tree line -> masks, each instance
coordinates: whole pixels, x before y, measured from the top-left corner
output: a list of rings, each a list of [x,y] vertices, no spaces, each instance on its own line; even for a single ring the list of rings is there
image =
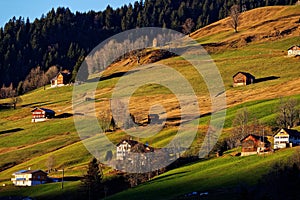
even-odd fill
[[[103,11],[96,12],[92,11],[85,13],[76,12],[72,13],[69,8],[61,8],[53,9],[39,19],[35,19],[32,23],[27,19],[14,17],[5,24],[4,28],[0,28],[0,85],[5,84],[6,87],[12,83],[15,89],[20,81],[24,81],[33,68],[40,66],[40,70],[46,72],[51,66],[56,65],[71,71],[77,70],[84,57],[99,43],[114,34],[130,29],[140,27],[148,27],[152,26],[170,28],[188,34],[194,30],[228,16],[232,5],[237,4],[243,11],[267,5],[284,5],[293,4],[298,0],[268,0],[266,1],[256,0],[177,0],[141,0],[131,4],[125,5],[119,8],[114,9],[109,6]]]

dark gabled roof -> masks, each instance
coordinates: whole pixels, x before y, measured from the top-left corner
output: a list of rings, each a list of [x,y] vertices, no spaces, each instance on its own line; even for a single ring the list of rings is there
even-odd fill
[[[60,74],[65,78],[63,79],[71,79],[72,75],[70,71],[66,70],[62,71],[61,71],[51,80],[56,80]]]
[[[49,109],[43,108],[39,108],[38,107],[34,108],[31,112],[33,112],[37,110],[42,110],[46,112],[46,113],[50,113],[55,114],[55,111]]]
[[[255,139],[261,141],[261,142],[264,141],[266,143],[270,143],[267,137],[260,136],[252,134],[250,134],[248,135],[241,140],[241,143],[243,141],[250,136],[254,137]]]
[[[124,141],[128,143],[129,145],[130,143],[131,148],[133,151],[134,152],[141,152],[139,153],[150,152],[148,151],[153,152],[154,150],[154,148],[149,146],[149,145],[144,144],[134,140],[123,140],[116,145],[117,146],[121,145]]]
[[[47,173],[41,170],[21,170],[16,172],[12,175],[23,174],[33,174],[37,172],[41,172],[47,174]]]
[[[285,128],[281,128],[283,129],[279,129],[273,136],[277,135],[280,131],[281,133],[281,130],[283,130],[288,134],[291,136],[296,137],[300,137],[300,132],[299,132],[296,130]]]
[[[64,71],[59,73],[63,76],[65,77],[63,78],[70,77],[71,77],[72,74],[68,71]]]
[[[138,141],[132,140],[123,140],[116,145],[117,146],[121,145],[124,141],[131,145],[131,147],[136,146],[134,145],[138,144]]]
[[[237,72],[234,76],[233,74],[233,78],[240,73],[246,76],[246,77],[256,79],[254,78],[256,77],[251,74],[247,72],[242,72],[241,71]]]
[[[287,49],[289,50],[293,48],[293,47],[297,47],[300,48],[300,45],[294,45],[289,48]]]

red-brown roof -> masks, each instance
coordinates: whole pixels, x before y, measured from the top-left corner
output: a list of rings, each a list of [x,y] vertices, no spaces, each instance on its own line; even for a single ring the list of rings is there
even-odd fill
[[[271,143],[269,142],[267,137],[260,136],[252,134],[250,134],[248,135],[241,140],[242,143],[245,139],[246,139],[251,136],[257,140],[258,141],[264,142],[263,141],[266,143]]]

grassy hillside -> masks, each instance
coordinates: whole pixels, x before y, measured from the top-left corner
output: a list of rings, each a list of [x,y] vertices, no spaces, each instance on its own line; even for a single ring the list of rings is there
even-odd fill
[[[259,100],[282,97],[300,93],[299,85],[300,81],[299,76],[299,58],[293,58],[287,57],[287,49],[291,46],[300,43],[299,30],[299,6],[275,6],[256,9],[242,13],[240,25],[238,33],[234,33],[233,29],[229,25],[229,18],[220,21],[198,30],[190,35],[192,38],[200,42],[209,53],[217,66],[223,79],[226,90],[226,94],[228,107],[242,103],[246,101]],[[131,111],[135,114],[142,114],[148,111],[149,107],[143,104],[151,99],[151,104],[160,104],[164,105],[164,102],[169,102],[165,109],[172,115],[178,115],[179,110],[174,108],[179,105],[175,103],[170,103],[174,98],[166,88],[153,85],[149,85],[136,91],[135,95],[132,99]],[[181,73],[192,85],[194,90],[198,96],[202,114],[206,113],[210,111],[210,99],[206,85],[201,76],[197,75],[195,69],[187,62],[179,57],[174,57],[159,61],[158,64],[163,64],[172,67]],[[232,88],[232,76],[239,71],[245,71],[251,73],[258,79],[258,83],[246,87]],[[134,64],[128,59],[112,64],[105,73],[107,76],[134,69],[139,71],[141,67]],[[98,84],[99,88],[96,94],[98,98],[109,97],[115,84],[119,80],[118,76]],[[257,16],[266,16],[264,17],[255,17]]]
[[[177,199],[182,195],[190,193],[194,191],[201,192],[207,192],[210,194],[204,199],[241,199],[241,194],[237,189],[246,185],[250,186],[258,183],[262,176],[268,172],[271,166],[278,162],[285,162],[295,151],[295,149],[287,149],[273,154],[262,156],[235,157],[229,155],[225,155],[221,158],[212,159],[185,166],[168,172],[161,175],[146,183],[115,195],[107,199]]]
[[[209,51],[217,66],[223,79],[227,98],[227,114],[223,133],[221,137],[228,137],[236,111],[246,106],[252,117],[258,118],[261,122],[271,126],[275,125],[276,110],[280,97],[292,96],[300,101],[300,85],[299,58],[290,58],[286,57],[288,47],[295,44],[300,44],[299,34],[299,23],[300,7],[292,6],[272,7],[255,9],[242,14],[239,32],[235,34],[228,24],[228,19],[221,20],[190,35],[202,44]],[[81,176],[85,173],[87,163],[92,157],[80,140],[75,128],[72,116],[66,117],[62,114],[72,114],[72,86],[51,89],[38,89],[22,96],[23,101],[16,110],[8,109],[0,109],[0,183],[10,184],[11,173],[21,169],[47,169],[46,162],[50,155],[55,157],[55,168],[60,169],[64,168],[67,176]],[[226,192],[241,180],[251,184],[255,183],[261,175],[267,172],[269,166],[277,160],[285,158],[293,152],[293,150],[287,150],[264,158],[260,157],[238,158],[229,156],[219,159],[215,159],[190,165],[167,173],[142,186],[120,194],[114,198],[133,196],[137,198],[146,195],[145,191],[149,191],[156,197],[174,198],[181,194],[195,190],[211,190],[215,192],[217,188],[225,186],[224,191],[220,190],[217,194]],[[169,123],[175,123],[180,113],[178,102],[170,91],[163,87],[153,84],[139,88],[134,94],[130,102],[130,112],[136,116],[144,119],[152,105],[160,104],[165,107],[167,113],[163,116],[174,120]],[[172,57],[158,62],[172,67],[180,72],[192,85],[198,98],[201,114],[206,114],[210,112],[210,100],[205,83],[201,77],[196,74],[192,66],[180,57]],[[96,107],[97,113],[107,110],[109,105],[108,97],[110,97],[114,87],[120,78],[117,73],[139,68],[135,63],[122,60],[110,66],[104,73],[111,78],[100,81],[96,93]],[[168,143],[176,133],[178,127],[168,126],[153,137],[139,140],[143,142],[150,141],[152,146],[161,147]],[[62,117],[39,123],[31,123],[31,110],[37,106],[45,107],[53,110]],[[264,81],[244,87],[232,88],[232,76],[239,71],[251,72],[257,78]],[[16,189],[21,194],[42,197],[52,192],[56,193],[57,184],[52,184],[45,186],[37,186],[39,193],[34,190]],[[197,137],[193,144],[195,153],[203,140],[211,116],[205,116],[200,118]],[[121,131],[107,134],[111,140],[116,143],[126,134]],[[13,193],[16,188],[10,187],[6,189],[0,188],[0,196]],[[78,187],[80,183],[69,183],[70,192]],[[248,177],[247,174],[257,168],[257,175]],[[146,62],[152,54],[151,52],[140,61]],[[0,104],[8,102],[8,100],[0,100]],[[61,176],[57,172],[49,176]],[[191,187],[181,187],[187,184]]]

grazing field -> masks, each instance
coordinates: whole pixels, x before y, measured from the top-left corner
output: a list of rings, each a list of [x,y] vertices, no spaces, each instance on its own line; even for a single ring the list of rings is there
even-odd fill
[[[190,36],[199,42],[207,49],[219,70],[224,82],[227,105],[225,123],[221,138],[230,137],[232,122],[238,110],[242,108],[247,108],[250,114],[250,120],[257,118],[261,123],[276,129],[277,108],[281,98],[292,97],[300,101],[300,70],[299,57],[287,57],[287,49],[294,44],[300,44],[299,31],[299,24],[300,6],[276,6],[256,9],[243,13],[239,32],[234,34],[232,29],[228,27],[228,18],[193,32]],[[21,96],[23,101],[18,105],[16,110],[0,108],[0,183],[9,186],[0,188],[0,196],[16,195],[50,199],[61,197],[73,199],[80,185],[79,181],[67,182],[65,190],[59,190],[60,183],[48,184],[30,188],[17,188],[12,186],[10,180],[12,173],[22,169],[38,169],[47,170],[47,161],[51,156],[55,158],[54,169],[65,169],[65,177],[81,177],[86,171],[87,163],[91,160],[92,156],[86,149],[79,136],[74,125],[72,102],[72,96],[73,86],[69,86],[50,89],[48,85],[45,90],[41,88]],[[141,199],[175,199],[184,194],[195,191],[205,192],[209,190],[209,197],[217,200],[220,196],[229,197],[233,193],[233,199],[239,199],[239,195],[233,188],[242,183],[253,185],[268,171],[271,165],[281,160],[285,160],[294,153],[294,149],[288,149],[265,156],[233,157],[229,153],[223,157],[203,161],[182,167],[163,174],[147,183],[116,195],[112,199],[124,198]],[[154,84],[150,84],[139,88],[130,99],[130,113],[144,120],[152,106],[160,104],[164,106],[165,110],[161,117],[169,119],[167,126],[161,131],[150,138],[135,138],[144,143],[149,142],[151,146],[162,147],[169,143],[177,132],[178,127],[173,125],[180,121],[180,107],[176,98],[167,88]],[[210,118],[211,106],[211,100],[205,83],[202,78],[188,62],[179,57],[171,57],[154,63],[173,67],[187,79],[193,88],[197,97],[201,115],[197,135],[188,153],[197,153],[205,136]],[[133,69],[140,71],[141,67],[124,59],[111,65],[105,72],[106,79],[100,79],[95,95],[96,115],[109,109],[109,100],[116,84],[122,76],[115,76]],[[243,87],[232,88],[232,76],[239,71],[251,72],[259,81],[254,84]],[[54,110],[58,117],[41,123],[31,123],[31,110],[35,107],[42,107]],[[106,133],[110,140],[117,144],[126,134],[122,130]],[[49,176],[58,177],[62,175],[58,172],[51,172]],[[10,99],[0,99],[0,104],[8,103]],[[140,60],[146,62],[151,53]],[[93,84],[90,80],[84,85]],[[176,81],[173,77],[169,76],[170,80]]]

